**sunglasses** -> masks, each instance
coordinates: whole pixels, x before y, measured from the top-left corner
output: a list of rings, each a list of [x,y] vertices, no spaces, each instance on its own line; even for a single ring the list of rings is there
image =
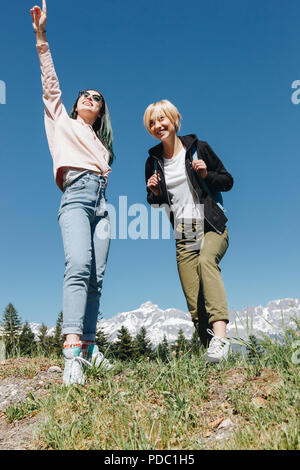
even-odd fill
[[[93,101],[97,102],[98,103],[102,101],[103,101],[103,97],[100,95],[95,95],[95,94],[93,95],[90,93],[86,91],[80,91],[79,93],[79,97],[83,97],[82,96],[86,98],[90,96],[92,97]]]

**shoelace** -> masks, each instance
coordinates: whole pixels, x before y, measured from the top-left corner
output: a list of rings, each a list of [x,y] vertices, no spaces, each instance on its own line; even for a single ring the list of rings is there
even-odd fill
[[[72,359],[74,362],[78,362],[83,364],[84,365],[88,365],[86,366],[92,367],[92,364],[88,361],[85,359],[79,356],[76,357]]]
[[[93,361],[91,362],[81,356],[77,356],[71,359],[71,360],[75,362],[81,363],[84,366],[86,366],[90,368],[93,368],[93,364],[96,362],[97,358],[98,357],[94,357]],[[110,364],[108,360],[106,359],[102,353],[98,352],[96,356],[100,357],[100,365],[109,365],[110,367]]]
[[[209,345],[209,349],[211,353],[216,353],[220,352],[223,348],[225,344],[225,341],[221,338],[217,337],[211,329],[207,329],[207,331],[212,337],[212,339]]]
[[[217,353],[221,352],[225,345],[225,344],[220,338],[214,337],[211,341],[210,345],[209,346],[209,352],[212,353]]]

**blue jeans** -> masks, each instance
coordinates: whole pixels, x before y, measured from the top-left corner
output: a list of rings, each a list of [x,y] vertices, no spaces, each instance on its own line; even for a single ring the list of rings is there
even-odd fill
[[[94,340],[99,309],[100,298],[110,242],[110,225],[105,196],[105,178],[92,173],[86,173],[67,186],[62,196],[58,217],[63,241],[65,256],[65,270],[63,288],[63,334],[80,334],[82,340]]]

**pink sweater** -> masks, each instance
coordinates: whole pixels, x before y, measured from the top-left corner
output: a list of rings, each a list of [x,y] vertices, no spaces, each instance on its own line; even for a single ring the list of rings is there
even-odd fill
[[[99,172],[104,175],[108,175],[111,170],[108,164],[109,158],[109,153],[97,137],[92,127],[80,119],[77,120],[70,118],[61,100],[61,92],[58,79],[55,70],[48,42],[37,46],[42,73],[43,99],[45,106],[45,127],[50,151],[53,161],[54,176],[57,185],[62,191],[63,187],[63,176],[65,171],[69,168],[87,169],[95,172]]]

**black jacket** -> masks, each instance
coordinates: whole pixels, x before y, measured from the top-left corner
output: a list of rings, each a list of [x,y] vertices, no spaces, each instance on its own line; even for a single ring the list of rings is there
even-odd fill
[[[207,177],[204,179],[211,192],[220,191],[224,192],[230,190],[233,185],[233,178],[227,171],[220,160],[211,148],[206,142],[198,140],[196,135],[178,136],[186,149],[186,168],[187,174],[201,204],[204,204],[205,232],[210,231],[215,231],[219,233],[223,233],[227,220],[223,211],[207,193],[201,183],[201,177],[191,168],[192,156],[192,147],[195,143],[197,147],[198,158],[205,161],[207,168]],[[155,196],[147,187],[147,201],[151,204],[167,204],[170,206],[171,201],[168,193],[164,174],[163,155],[163,149],[162,142],[149,150],[149,157],[147,158],[145,172],[146,183],[153,174],[155,170],[159,173],[161,179],[159,183],[159,195]],[[174,227],[174,217],[171,212],[171,222]]]

